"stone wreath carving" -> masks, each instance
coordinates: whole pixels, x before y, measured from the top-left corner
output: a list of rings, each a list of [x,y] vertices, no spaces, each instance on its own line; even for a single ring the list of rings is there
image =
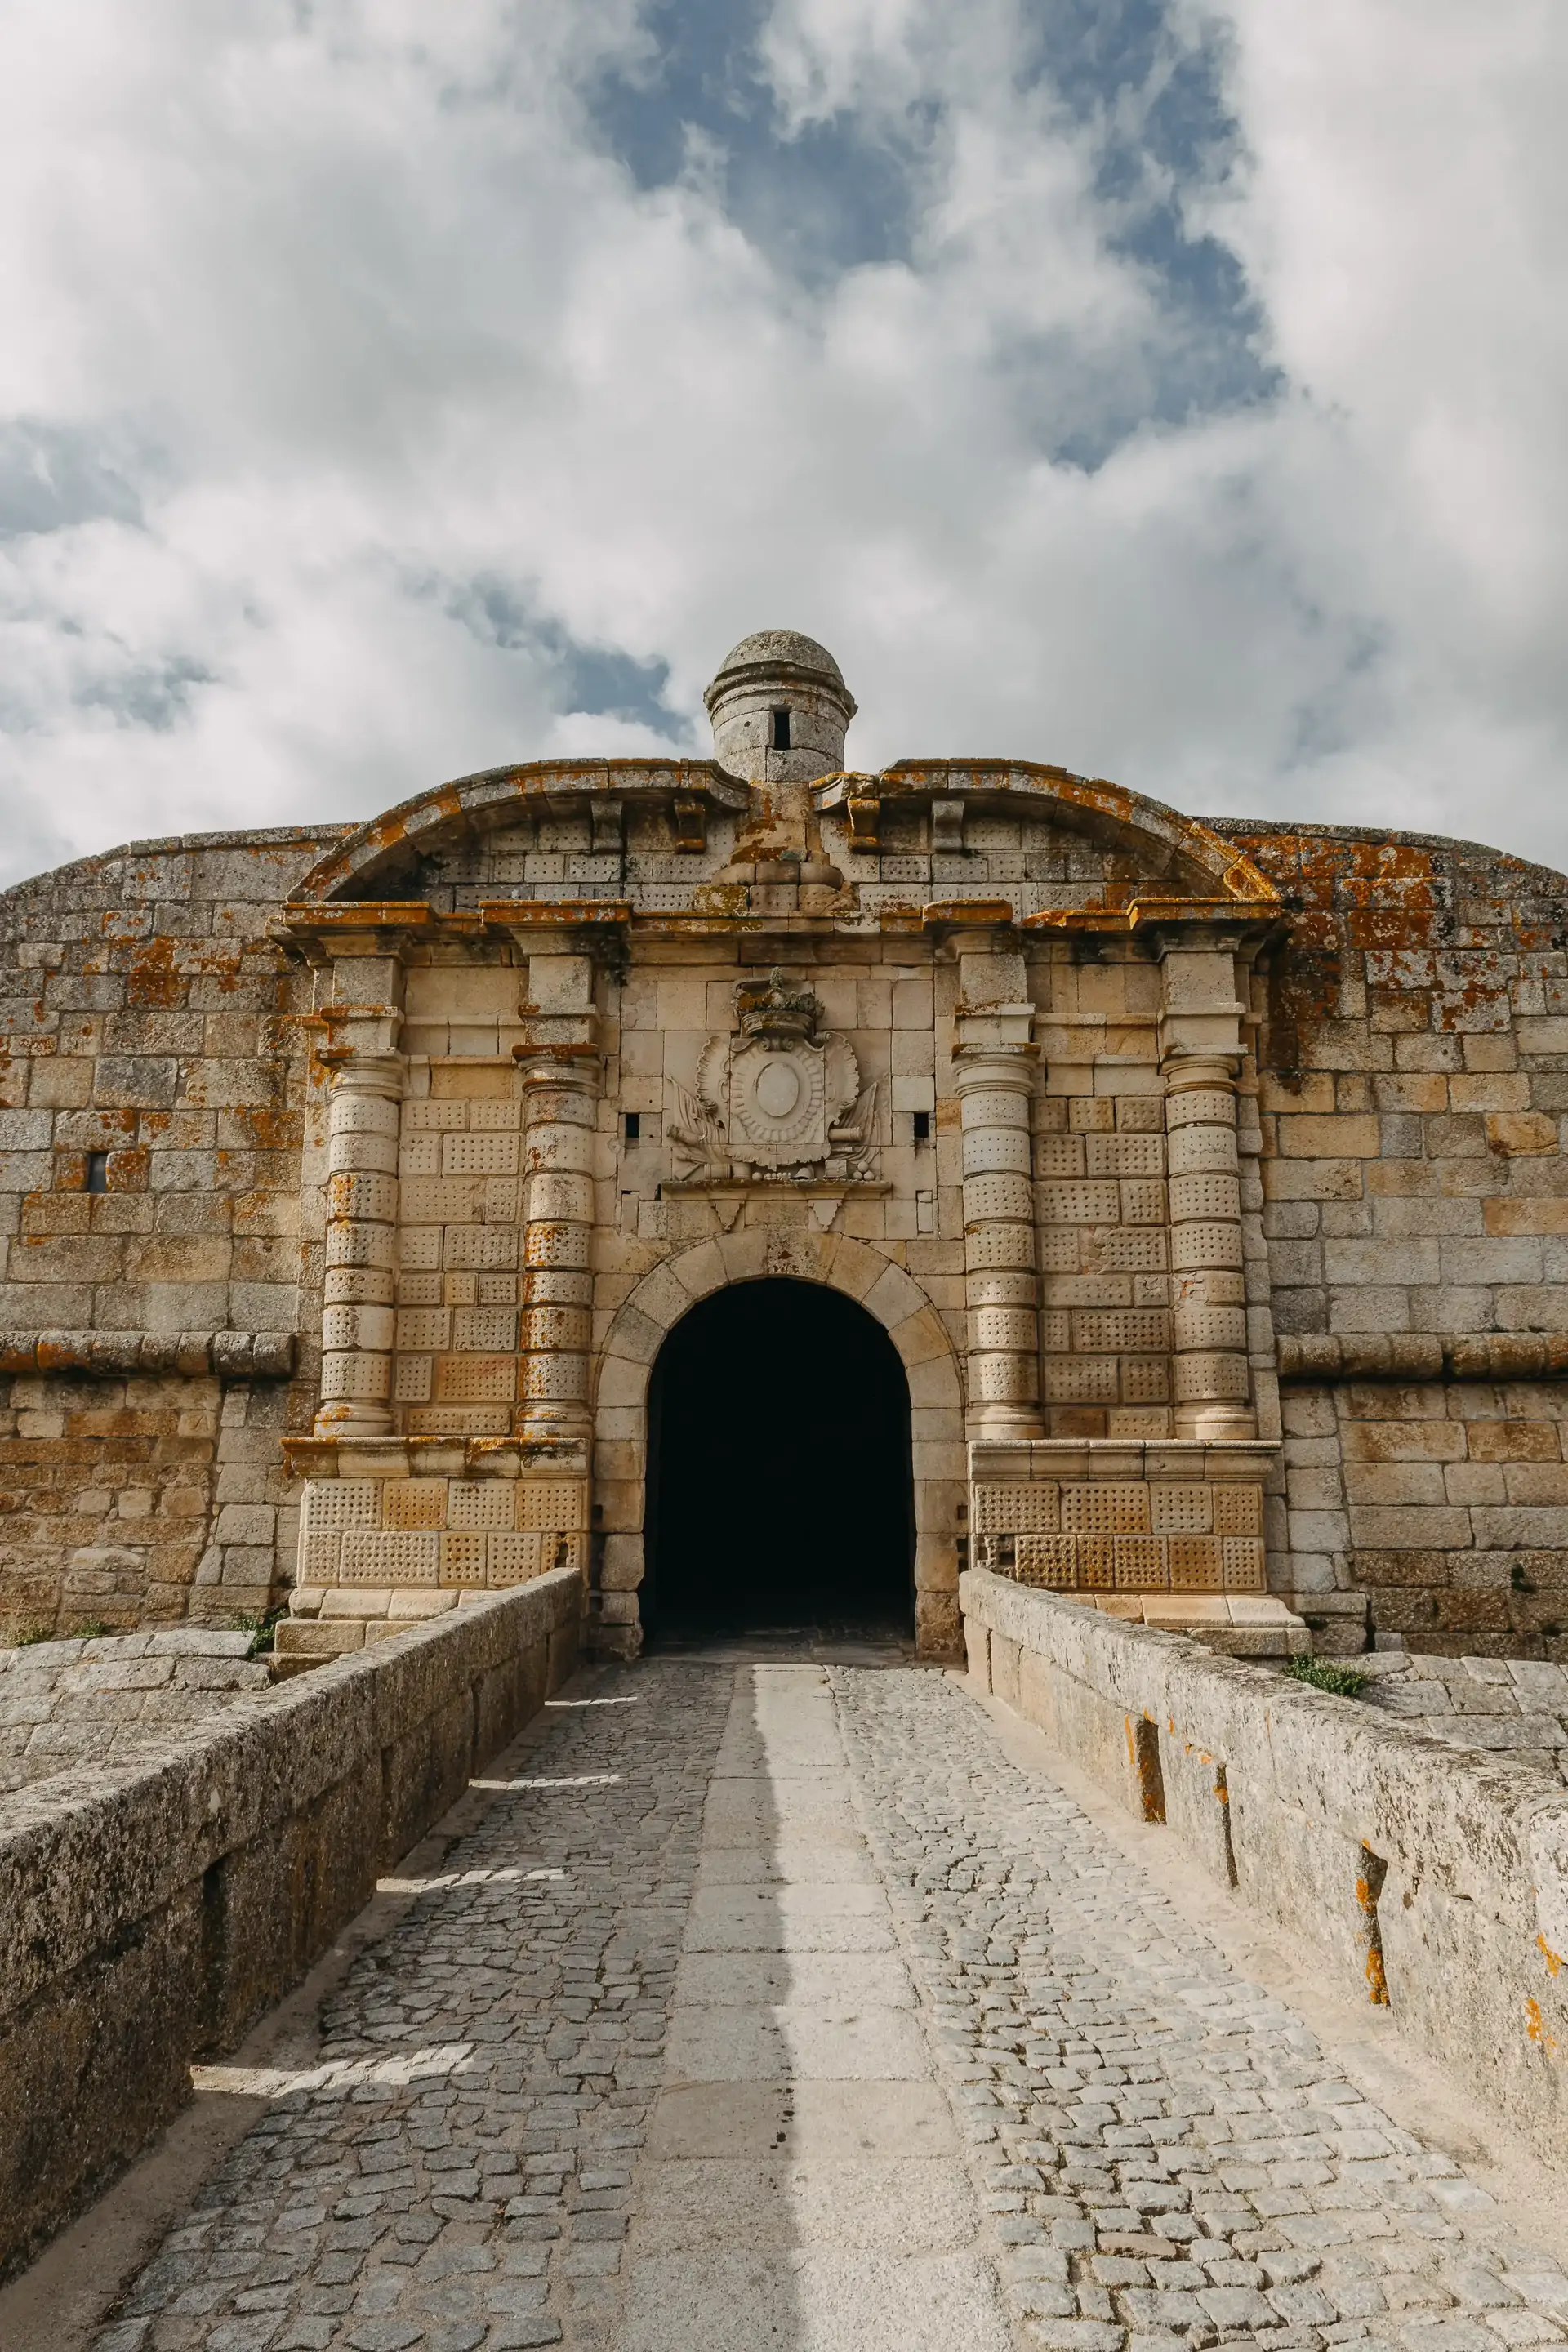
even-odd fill
[[[695,1094],[670,1080],[677,1110],[665,1129],[680,1162],[679,1181],[689,1183],[835,1181],[855,1182],[877,1180],[878,1084],[862,1088],[856,1055],[847,1039],[822,1029],[822,1006],[810,989],[792,987],[776,968],[764,982],[742,982],[735,992],[738,1031],[709,1038],[699,1061]]]

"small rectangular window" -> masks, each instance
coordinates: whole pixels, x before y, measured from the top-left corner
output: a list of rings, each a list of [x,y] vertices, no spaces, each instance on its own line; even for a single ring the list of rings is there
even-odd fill
[[[927,1110],[916,1110],[912,1115],[913,1139],[918,1143],[929,1142],[931,1136],[931,1113]]]
[[[787,708],[776,708],[772,711],[773,731],[773,749],[786,751],[791,750],[791,713]]]
[[[625,1139],[629,1143],[635,1143],[640,1139],[640,1113],[633,1111],[624,1115]]]
[[[108,1192],[107,1151],[96,1150],[86,1154],[85,1189],[89,1193],[102,1194]]]

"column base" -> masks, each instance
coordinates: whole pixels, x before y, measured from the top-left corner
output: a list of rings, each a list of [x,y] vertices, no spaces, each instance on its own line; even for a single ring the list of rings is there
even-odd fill
[[[1175,1405],[1173,1417],[1173,1434],[1176,1438],[1215,1443],[1257,1439],[1257,1417],[1251,1407],[1222,1402],[1200,1402]]]
[[[515,1417],[515,1433],[520,1439],[557,1443],[571,1440],[584,1443],[592,1437],[593,1417],[585,1406],[543,1403],[531,1404],[520,1410]]]
[[[389,1409],[347,1401],[335,1401],[321,1406],[315,1417],[312,1433],[315,1436],[353,1440],[386,1438],[393,1433],[393,1419]]]
[[[988,1402],[972,1407],[966,1418],[965,1433],[971,1441],[1042,1439],[1046,1433],[1043,1417],[1036,1406]]]

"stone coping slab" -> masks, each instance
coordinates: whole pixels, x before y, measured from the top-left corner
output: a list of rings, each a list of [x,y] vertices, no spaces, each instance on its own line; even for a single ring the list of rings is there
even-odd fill
[[[378,1876],[458,1800],[474,1772],[521,1729],[574,1667],[584,1600],[582,1577],[565,1570],[420,1623],[256,1696],[240,1696],[206,1726],[165,1737],[132,1769],[88,1768],[64,1774],[0,1801],[0,2273],[24,2259],[189,2099],[192,2059],[227,2047],[303,1973],[373,1894]]]
[[[973,1570],[960,1585],[972,1677],[1026,1717],[1139,1818],[1163,1822],[1216,1884],[1315,1948],[1343,1994],[1391,2009],[1395,2021],[1555,2158],[1568,2120],[1568,1796],[1556,1778],[1498,1753],[1469,1752],[1354,1700],[1337,1697],[1159,1629]]]

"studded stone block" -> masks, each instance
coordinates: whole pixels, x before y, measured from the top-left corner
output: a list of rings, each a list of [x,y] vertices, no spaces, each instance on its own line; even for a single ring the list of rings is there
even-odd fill
[[[501,1478],[472,1481],[452,1481],[447,1493],[447,1524],[450,1528],[467,1530],[504,1530],[512,1528],[516,1482]]]
[[[1263,1530],[1263,1499],[1261,1487],[1254,1484],[1239,1484],[1216,1486],[1214,1490],[1214,1524],[1215,1532],[1227,1537],[1260,1537]]]
[[[553,1563],[556,1539],[552,1534],[541,1531],[516,1531],[491,1535],[486,1539],[489,1545],[489,1582],[492,1588],[503,1588],[543,1574]]]
[[[1116,1587],[1126,1590],[1158,1590],[1168,1584],[1167,1553],[1165,1540],[1159,1536],[1121,1536],[1114,1538],[1114,1569]]]
[[[390,1528],[438,1529],[446,1523],[447,1481],[433,1479],[395,1479],[386,1481],[383,1487],[383,1525]]]
[[[437,1584],[439,1577],[439,1537],[436,1532],[384,1530],[374,1532],[351,1531],[343,1537],[340,1577],[342,1582],[378,1586],[400,1584]]]
[[[1222,1539],[1224,1584],[1226,1590],[1238,1591],[1259,1591],[1265,1589],[1266,1580],[1265,1545],[1260,1538],[1249,1537],[1226,1537]]]
[[[1150,1532],[1149,1487],[1142,1482],[1092,1481],[1081,1484],[1065,1484],[1061,1490],[1061,1521],[1064,1530],[1087,1535],[1138,1534]]]
[[[973,1495],[973,1532],[983,1534],[1011,1532],[1057,1533],[1060,1528],[1059,1488],[1056,1482],[1035,1484],[1021,1481],[978,1485]]]
[[[370,1480],[332,1480],[307,1481],[301,1505],[301,1530],[306,1533],[374,1528],[380,1521],[380,1482]]]
[[[1078,1580],[1078,1546],[1073,1538],[1058,1535],[1020,1535],[1016,1542],[1013,1572],[1018,1581],[1045,1589],[1075,1590]]]
[[[1155,1531],[1163,1534],[1208,1534],[1214,1530],[1213,1490],[1201,1480],[1150,1483],[1151,1521]]]
[[[1222,1590],[1224,1563],[1221,1541],[1217,1537],[1200,1535],[1172,1535],[1167,1540],[1172,1590],[1213,1591]]]

